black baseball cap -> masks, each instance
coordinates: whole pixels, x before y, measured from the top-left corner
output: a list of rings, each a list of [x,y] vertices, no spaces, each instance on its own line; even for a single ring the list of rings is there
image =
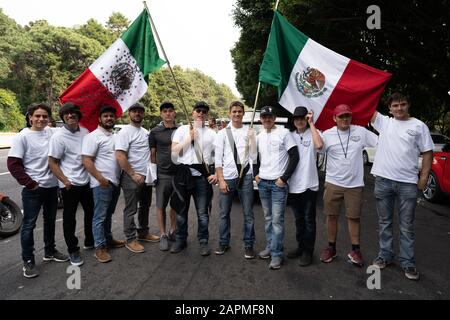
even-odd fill
[[[299,107],[296,107],[292,116],[293,117],[305,117],[308,113],[308,109],[306,107],[302,106],[297,106]]]
[[[137,108],[144,110],[145,112],[145,108],[144,105],[138,102],[130,106],[128,110],[139,109]]]
[[[260,117],[263,116],[267,115],[271,115],[273,116],[275,115],[273,111],[273,107],[269,106],[264,106],[263,108],[262,106],[260,113]]]
[[[104,114],[102,113],[110,112],[114,113],[115,117],[116,115],[116,109],[112,106],[108,105],[104,105],[102,106],[101,106],[99,114],[100,115]]]
[[[63,115],[69,113],[76,113],[78,117],[78,120],[81,120],[82,116],[82,114],[80,110],[80,107],[71,102],[67,102],[63,104],[59,111],[59,115],[62,121],[63,120],[64,122]]]

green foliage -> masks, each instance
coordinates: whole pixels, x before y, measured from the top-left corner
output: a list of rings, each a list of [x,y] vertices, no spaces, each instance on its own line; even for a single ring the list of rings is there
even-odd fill
[[[373,1],[365,0],[358,1],[348,0],[329,1],[325,0],[282,0],[279,5],[279,11],[296,27],[311,38],[334,51],[350,58],[392,73],[393,77],[388,85],[385,96],[397,89],[411,96],[412,114],[426,121],[432,129],[443,129],[443,122],[450,113],[450,103],[448,94],[450,79],[450,37],[449,24],[450,2],[417,0],[410,1],[390,0]],[[253,104],[257,86],[259,69],[266,46],[273,14],[274,1],[266,0],[237,0],[233,14],[235,25],[241,28],[241,37],[231,52],[237,75],[236,80],[238,89],[249,104]],[[366,13],[368,5],[377,4],[381,10],[381,30],[368,30],[366,22],[370,15]],[[277,101],[276,90],[264,86],[259,106]],[[380,110],[385,112],[386,108]]]
[[[130,23],[130,21],[122,14],[118,12],[113,12],[111,16],[109,18],[106,24],[107,28],[111,29],[110,30],[114,36],[114,38],[118,38],[128,27]]]
[[[104,27],[94,19],[89,19],[86,24],[82,25],[77,31],[81,34],[91,39],[97,40],[104,48],[107,48],[117,39],[111,30]]]
[[[17,131],[24,126],[25,121],[25,117],[21,112],[20,107],[17,101],[14,93],[8,90],[0,89],[0,131]]]

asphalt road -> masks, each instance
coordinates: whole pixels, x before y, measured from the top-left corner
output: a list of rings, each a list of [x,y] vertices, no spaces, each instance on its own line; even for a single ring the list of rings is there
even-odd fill
[[[280,270],[268,270],[268,261],[259,259],[247,260],[243,258],[242,237],[242,217],[240,204],[235,201],[232,212],[231,250],[221,256],[214,255],[203,257],[199,255],[199,248],[196,238],[196,221],[195,210],[190,212],[188,248],[178,255],[160,251],[158,244],[145,243],[146,253],[134,254],[124,248],[112,250],[113,262],[106,264],[97,263],[92,251],[84,251],[85,264],[81,268],[81,289],[68,289],[67,280],[71,274],[66,273],[69,263],[43,263],[42,220],[40,216],[35,233],[36,261],[41,273],[39,277],[32,279],[25,279],[21,274],[20,241],[19,234],[0,240],[0,299],[154,299],[158,300],[187,299],[283,300],[322,299],[328,300],[337,299],[349,300],[368,299],[450,299],[450,257],[448,248],[450,243],[450,203],[435,206],[420,199],[416,214],[416,257],[421,279],[417,282],[406,279],[398,263],[381,272],[381,289],[367,289],[368,274],[366,268],[377,252],[377,218],[372,191],[374,180],[368,173],[370,166],[366,170],[366,184],[363,208],[361,249],[367,264],[361,269],[348,263],[346,256],[350,248],[349,238],[345,221],[341,214],[337,246],[338,258],[328,265],[319,261],[320,252],[326,245],[325,219],[321,200],[318,201],[317,232],[316,250],[313,265],[305,268],[299,267],[295,260],[287,260]],[[20,188],[14,179],[7,173],[6,164],[7,150],[0,150],[0,191],[8,195],[21,206]],[[261,251],[265,247],[263,214],[260,204],[256,202],[254,209],[256,224],[256,249]],[[285,251],[296,248],[293,214],[288,210],[286,216]],[[210,244],[213,250],[218,245],[218,204],[215,196],[210,223]],[[113,233],[116,238],[123,238],[122,221],[123,199],[121,195],[113,220]],[[58,210],[56,233],[57,246],[61,251],[66,249],[62,233],[62,211]],[[157,233],[155,210],[152,204],[150,223],[151,232]],[[78,211],[77,234],[82,241],[82,212]]]

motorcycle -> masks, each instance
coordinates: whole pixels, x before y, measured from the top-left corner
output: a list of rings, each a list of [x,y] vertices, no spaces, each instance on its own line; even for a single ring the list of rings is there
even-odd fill
[[[0,194],[0,237],[5,237],[10,236],[18,232],[22,224],[23,216],[20,207],[8,197],[1,193]]]

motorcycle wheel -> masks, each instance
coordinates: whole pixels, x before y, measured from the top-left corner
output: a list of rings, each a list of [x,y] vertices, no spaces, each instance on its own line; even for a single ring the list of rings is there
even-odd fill
[[[18,205],[9,199],[3,199],[2,203],[8,210],[8,211],[0,214],[0,237],[5,237],[10,236],[18,232],[22,224],[23,216],[21,210]]]

